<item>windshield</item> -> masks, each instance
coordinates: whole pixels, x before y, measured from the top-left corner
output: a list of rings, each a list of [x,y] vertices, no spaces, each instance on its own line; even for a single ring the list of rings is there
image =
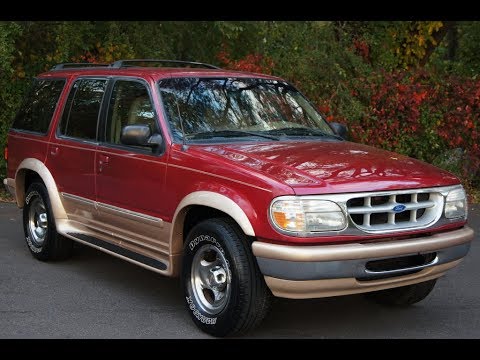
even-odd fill
[[[164,106],[175,140],[181,140],[184,132],[187,139],[210,139],[216,137],[224,138],[251,137],[257,137],[262,140],[279,140],[279,137],[299,136],[336,137],[331,129],[311,104],[291,85],[283,81],[253,78],[174,78],[162,80],[159,85]]]

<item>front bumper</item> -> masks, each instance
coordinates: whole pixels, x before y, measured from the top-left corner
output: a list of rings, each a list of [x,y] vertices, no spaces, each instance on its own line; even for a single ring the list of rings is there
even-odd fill
[[[408,285],[440,277],[449,269],[455,267],[468,252],[474,234],[472,229],[466,226],[461,229],[408,240],[395,240],[373,243],[358,243],[338,245],[304,246],[287,246],[256,241],[252,245],[253,252],[267,284],[275,296],[293,298],[310,298],[343,295],[379,290],[388,288]],[[378,260],[402,257],[419,254],[431,254],[435,253],[431,260],[421,265],[386,270],[374,271],[367,269],[367,262]]]

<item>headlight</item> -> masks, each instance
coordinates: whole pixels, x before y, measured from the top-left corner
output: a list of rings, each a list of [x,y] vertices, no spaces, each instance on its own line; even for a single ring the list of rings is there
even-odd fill
[[[344,214],[339,206],[334,202],[323,200],[313,200],[301,199],[283,200],[279,199],[274,201],[271,205],[270,214],[272,222],[281,230],[294,233],[306,233],[342,230],[346,227],[347,223]]]
[[[445,217],[449,219],[467,217],[467,205],[466,194],[463,188],[459,187],[449,192],[446,198],[445,207]]]

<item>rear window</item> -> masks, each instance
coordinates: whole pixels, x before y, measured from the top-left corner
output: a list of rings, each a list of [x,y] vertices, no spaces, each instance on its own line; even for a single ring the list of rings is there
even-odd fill
[[[12,126],[13,129],[33,132],[42,134],[46,134],[49,127],[61,93],[65,85],[65,79],[35,79],[33,85],[27,93],[22,105],[16,116]]]

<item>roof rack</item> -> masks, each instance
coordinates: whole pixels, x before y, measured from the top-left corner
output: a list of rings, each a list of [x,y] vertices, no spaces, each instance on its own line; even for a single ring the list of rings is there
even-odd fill
[[[142,66],[140,65],[133,65],[136,63],[157,63],[162,64],[167,63],[179,65],[183,65],[187,67],[190,65],[212,69],[222,69],[218,67],[210,64],[198,62],[184,61],[177,60],[155,59],[134,59],[130,60],[120,60],[116,61],[109,66],[115,68],[121,68],[135,66]]]
[[[73,68],[92,67],[105,67],[109,66],[109,64],[99,63],[62,63],[56,65],[51,68],[51,70],[59,70],[69,68]]]

